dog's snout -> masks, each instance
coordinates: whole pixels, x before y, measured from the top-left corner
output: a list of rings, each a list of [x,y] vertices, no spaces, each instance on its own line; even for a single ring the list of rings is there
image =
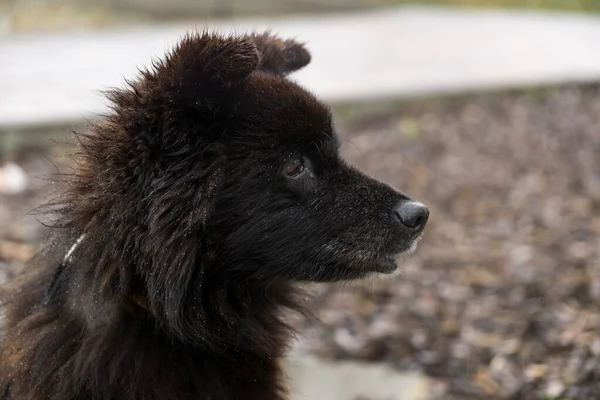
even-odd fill
[[[429,210],[423,203],[410,200],[408,201],[401,201],[395,206],[394,211],[396,218],[405,226],[414,230],[421,230],[425,225],[429,216]]]

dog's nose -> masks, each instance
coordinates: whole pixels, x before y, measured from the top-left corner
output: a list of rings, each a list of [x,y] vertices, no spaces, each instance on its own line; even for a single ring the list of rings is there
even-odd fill
[[[394,211],[396,216],[402,224],[411,229],[418,230],[422,229],[425,225],[429,216],[429,210],[425,205],[419,202],[410,200],[406,201],[402,201],[396,205]]]

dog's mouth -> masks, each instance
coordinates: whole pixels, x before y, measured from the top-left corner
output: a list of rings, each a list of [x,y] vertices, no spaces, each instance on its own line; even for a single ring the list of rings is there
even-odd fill
[[[407,249],[394,253],[385,254],[379,257],[372,262],[372,266],[373,272],[376,272],[384,274],[390,274],[396,271],[398,267],[398,263],[402,258],[407,257],[414,253],[416,251],[419,242],[421,238],[421,234],[415,238]]]
[[[397,261],[400,256],[398,255],[388,255],[377,260],[373,262],[372,268],[374,272],[385,274],[391,274],[397,269],[398,265]]]

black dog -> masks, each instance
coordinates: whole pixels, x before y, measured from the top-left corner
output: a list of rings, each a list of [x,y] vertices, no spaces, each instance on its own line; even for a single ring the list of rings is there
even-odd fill
[[[271,400],[287,398],[278,364],[290,335],[281,315],[286,309],[299,307],[295,287],[299,282],[348,280],[396,270],[395,257],[414,248],[429,215],[425,206],[348,166],[338,155],[338,141],[328,108],[284,75],[309,64],[310,56],[300,44],[266,34],[232,37],[203,33],[188,36],[169,54],[124,89],[110,92],[114,112],[81,136],[74,174],[65,183],[62,199],[53,204],[57,227],[48,247],[56,251],[41,256],[42,265],[7,298],[0,367],[4,399],[35,400],[171,400]]]

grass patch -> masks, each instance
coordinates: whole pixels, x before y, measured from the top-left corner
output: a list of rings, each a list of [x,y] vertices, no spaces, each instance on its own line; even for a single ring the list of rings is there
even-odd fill
[[[600,12],[600,0],[422,0],[418,1],[412,0],[390,0],[391,3],[398,4],[413,4],[444,5],[464,7],[502,8],[509,9],[521,9],[544,10],[564,11],[587,12]]]

